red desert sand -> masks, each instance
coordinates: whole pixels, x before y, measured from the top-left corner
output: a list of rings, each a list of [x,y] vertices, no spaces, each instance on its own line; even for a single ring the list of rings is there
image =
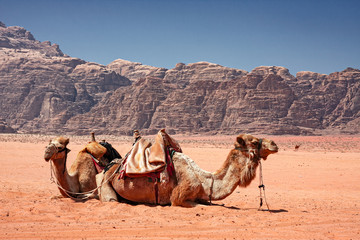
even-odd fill
[[[215,202],[213,206],[199,205],[193,208],[162,206],[135,205],[114,202],[103,203],[98,200],[78,201],[59,197],[59,190],[50,180],[50,167],[43,157],[45,147],[53,136],[33,135],[18,135],[0,134],[0,141],[0,183],[1,187],[0,202],[0,239],[360,239],[360,136],[297,137],[293,136],[264,136],[275,141],[279,148],[279,152],[270,156],[262,165],[267,201],[271,211],[258,211],[259,203],[259,174],[248,188],[236,188],[233,194],[224,200]],[[179,141],[185,153],[198,163],[205,170],[214,171],[221,166],[233,144],[235,136],[190,136],[177,135],[172,136]],[[97,136],[97,140],[106,139],[124,156],[131,146],[132,137]],[[68,166],[72,163],[78,152],[91,138],[87,137],[65,136],[70,137]],[[262,209],[267,209],[265,204]]]

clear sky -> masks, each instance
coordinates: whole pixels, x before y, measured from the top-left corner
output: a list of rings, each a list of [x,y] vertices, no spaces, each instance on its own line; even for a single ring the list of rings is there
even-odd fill
[[[258,66],[282,66],[288,68],[293,75],[300,71],[310,71],[327,74],[343,70],[348,67],[360,68],[360,0],[220,0],[216,1],[194,0],[67,0],[0,0],[0,20],[8,26],[22,26],[32,33],[37,40],[46,41],[59,44],[62,51],[71,56],[106,65],[119,58],[158,67],[173,68],[178,62],[189,63],[205,61],[249,71]]]

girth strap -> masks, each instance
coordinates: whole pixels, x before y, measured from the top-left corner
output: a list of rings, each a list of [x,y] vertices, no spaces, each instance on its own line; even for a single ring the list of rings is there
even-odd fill
[[[159,179],[155,178],[154,188],[155,192],[155,200],[157,206],[159,204],[158,197],[159,193],[158,180]]]

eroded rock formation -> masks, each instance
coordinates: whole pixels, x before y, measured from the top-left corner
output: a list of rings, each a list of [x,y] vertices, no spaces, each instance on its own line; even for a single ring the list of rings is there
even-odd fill
[[[157,68],[119,59],[105,66],[64,55],[56,44],[37,41],[31,33],[20,27],[7,27],[0,21],[0,89],[1,95],[0,132],[48,133],[87,134],[91,131],[108,134],[131,134],[133,129],[139,129],[145,134],[155,133],[161,128],[166,128],[169,133],[219,133],[232,134],[241,132],[271,134],[307,134],[360,133],[360,70],[351,68],[327,75],[310,72],[299,72],[293,77],[286,68],[273,66],[258,67],[249,72],[206,62],[188,64],[178,63],[173,69]]]

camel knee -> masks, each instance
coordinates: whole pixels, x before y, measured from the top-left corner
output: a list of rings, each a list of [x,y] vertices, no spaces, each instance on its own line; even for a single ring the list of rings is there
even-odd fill
[[[111,185],[107,183],[107,184],[102,185],[99,189],[99,199],[103,202],[118,201],[117,195],[116,193],[111,186]]]
[[[97,174],[95,178],[96,178],[96,184],[98,188],[100,186],[102,182],[104,177],[104,173],[103,172],[99,172],[101,173]]]
[[[189,186],[191,185],[185,184],[180,184],[174,188],[171,195],[170,199],[172,207],[173,206],[192,207],[194,207],[196,204],[194,202],[195,199],[198,191],[197,192],[197,188],[194,189]]]
[[[177,191],[174,194],[174,190],[170,197],[171,205],[172,206],[177,206],[186,207],[190,208],[195,206],[196,204],[193,202],[187,199],[188,198],[184,195],[183,195]]]
[[[96,176],[96,181],[99,188],[98,191],[99,195],[99,199],[103,202],[118,201],[117,195],[110,182],[108,181],[105,182],[104,179],[104,175],[105,174],[101,173]]]

